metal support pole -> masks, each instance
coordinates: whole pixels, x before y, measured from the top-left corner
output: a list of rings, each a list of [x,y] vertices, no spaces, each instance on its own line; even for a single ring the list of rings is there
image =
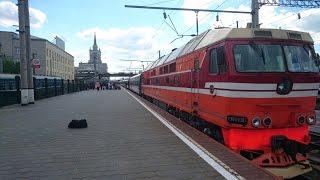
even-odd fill
[[[32,70],[33,72],[32,73],[34,77],[35,74],[35,68],[32,64]],[[32,53],[32,60],[36,58],[36,53]],[[33,88],[35,88],[34,86]]]
[[[199,29],[197,28],[199,28],[198,25],[198,11],[194,12],[196,13],[196,35],[198,36]]]
[[[259,28],[259,4],[258,0],[252,0],[251,9],[252,7],[252,13],[251,11],[252,17],[252,28]]]
[[[25,0],[24,7],[25,28],[26,44],[26,52],[27,66],[27,70],[28,88],[28,103],[30,104],[34,104],[34,95],[33,78],[33,74],[31,62],[32,58],[31,57],[30,36],[30,24],[29,13],[29,9],[28,0]]]
[[[26,50],[25,46],[26,46],[25,27],[25,10],[24,12],[25,4],[24,6],[25,0],[18,0],[18,4],[19,24],[19,30],[20,50],[20,74],[21,78],[20,82],[21,84],[20,88],[21,92],[21,105],[28,105],[28,87],[27,68]]]
[[[0,42],[0,73],[3,73],[3,60],[2,49],[2,45]]]
[[[3,73],[3,63],[1,51],[0,53],[0,73]]]

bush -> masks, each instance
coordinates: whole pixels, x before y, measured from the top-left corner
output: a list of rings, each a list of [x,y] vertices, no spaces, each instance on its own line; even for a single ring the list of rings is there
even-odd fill
[[[3,73],[10,74],[20,74],[20,62],[16,62],[9,58],[4,58],[3,63]]]

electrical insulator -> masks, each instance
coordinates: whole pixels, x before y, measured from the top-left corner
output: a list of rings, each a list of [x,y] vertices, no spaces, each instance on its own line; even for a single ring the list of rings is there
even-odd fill
[[[216,17],[216,21],[219,21],[219,15],[217,13]]]
[[[302,14],[298,13],[298,19],[301,19],[301,15]]]
[[[164,19],[168,18],[167,17],[166,12],[164,10],[163,15]]]

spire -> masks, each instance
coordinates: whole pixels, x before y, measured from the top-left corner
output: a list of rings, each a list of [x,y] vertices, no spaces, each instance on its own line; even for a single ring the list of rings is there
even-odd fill
[[[98,48],[96,40],[96,32],[94,32],[94,42],[92,50],[98,50]]]

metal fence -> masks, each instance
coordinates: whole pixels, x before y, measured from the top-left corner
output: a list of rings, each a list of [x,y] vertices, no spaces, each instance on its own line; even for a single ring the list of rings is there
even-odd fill
[[[86,90],[88,89],[86,85],[82,82],[76,82],[73,80],[67,80],[59,79],[51,77],[43,78],[36,78],[35,76],[33,80],[34,84],[34,94],[35,100],[52,97],[81,91]],[[19,76],[15,76],[15,78],[3,80],[0,81],[1,85],[5,88],[0,88],[0,107],[15,104],[21,103],[20,86],[20,78]]]

